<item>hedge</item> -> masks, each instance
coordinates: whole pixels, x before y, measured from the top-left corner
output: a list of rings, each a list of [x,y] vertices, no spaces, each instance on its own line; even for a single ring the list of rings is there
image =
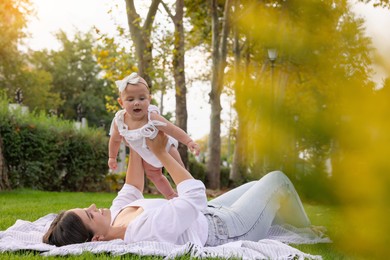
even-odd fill
[[[104,130],[87,128],[76,130],[73,122],[41,114],[32,113],[24,114],[17,110],[10,112],[8,108],[8,102],[0,98],[0,135],[3,145],[2,149],[9,181],[11,188],[29,188],[53,191],[95,191],[101,189],[105,177],[108,172],[107,163],[107,152],[108,138]]]

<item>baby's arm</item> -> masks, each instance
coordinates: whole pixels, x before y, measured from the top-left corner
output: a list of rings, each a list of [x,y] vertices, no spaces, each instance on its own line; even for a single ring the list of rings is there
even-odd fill
[[[189,148],[191,152],[198,156],[200,151],[198,144],[193,141],[188,135],[185,131],[173,124],[169,121],[160,115],[156,113],[151,113],[150,116],[152,120],[155,120],[166,123],[166,126],[157,126],[158,129],[171,136],[177,140],[181,143],[185,145]]]
[[[117,155],[119,151],[121,140],[122,142],[122,137],[121,137],[117,126],[115,122],[114,121],[114,125],[109,141],[109,156],[108,165],[110,169],[115,170],[117,167]]]

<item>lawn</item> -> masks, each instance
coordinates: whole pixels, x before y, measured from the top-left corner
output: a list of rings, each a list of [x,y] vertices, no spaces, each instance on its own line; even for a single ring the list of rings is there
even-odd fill
[[[49,213],[59,212],[60,210],[79,207],[85,207],[93,203],[100,207],[109,207],[113,198],[116,197],[114,193],[57,192],[48,192],[29,190],[17,190],[9,192],[0,192],[0,230],[4,230],[14,224],[17,219],[33,221]],[[339,232],[342,232],[342,227],[338,213],[337,207],[326,205],[316,205],[306,203],[305,207],[313,225],[322,225],[327,227],[331,238]],[[300,245],[294,246],[305,252],[318,255],[322,255],[324,259],[359,259],[350,255],[346,255],[338,250],[336,244]],[[39,259],[43,258],[39,254],[31,252],[19,252],[17,253],[0,253],[0,259]],[[95,259],[96,255],[86,253],[80,256],[75,256],[67,257],[67,259]],[[157,257],[141,257],[133,255],[128,255],[117,258],[124,259],[162,259]],[[109,255],[98,255],[98,259],[116,259]],[[180,259],[190,259],[184,257]]]

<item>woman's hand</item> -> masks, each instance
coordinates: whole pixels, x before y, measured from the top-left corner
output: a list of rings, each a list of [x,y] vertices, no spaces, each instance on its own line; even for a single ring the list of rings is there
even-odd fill
[[[154,139],[146,138],[146,143],[149,148],[156,156],[159,154],[166,152],[166,150],[165,148],[168,141],[168,137],[161,131],[159,131],[157,135]]]
[[[156,137],[153,139],[146,138],[146,143],[149,148],[156,156],[161,162],[172,178],[175,184],[177,185],[183,181],[189,179],[193,179],[192,175],[173,158],[166,150],[166,145],[169,138],[160,130]]]

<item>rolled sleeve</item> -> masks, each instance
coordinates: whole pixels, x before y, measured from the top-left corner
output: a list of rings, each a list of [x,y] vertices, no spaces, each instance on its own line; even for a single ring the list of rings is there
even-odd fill
[[[152,220],[153,226],[152,230],[156,230],[156,234],[160,236],[159,240],[168,241],[175,243],[182,234],[193,225],[198,218],[201,211],[207,207],[207,199],[204,185],[201,181],[192,179],[181,182],[177,187],[178,197],[170,200],[163,206],[158,211],[156,215],[154,215]]]
[[[137,200],[142,199],[144,198],[143,194],[134,186],[129,184],[124,184],[122,188],[118,193],[118,194],[114,200],[110,209],[113,216],[116,216],[118,212],[119,211],[125,206]]]

